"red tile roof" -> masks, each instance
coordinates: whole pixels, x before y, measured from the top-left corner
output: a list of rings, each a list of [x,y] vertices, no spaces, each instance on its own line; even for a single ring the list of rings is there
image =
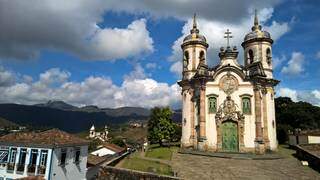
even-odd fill
[[[26,146],[47,147],[59,147],[63,146],[82,145],[87,145],[89,142],[86,140],[80,138],[58,129],[53,129],[49,130],[37,133],[35,132],[21,132],[8,134],[1,137],[0,138],[0,145],[7,145]]]
[[[120,153],[125,151],[127,149],[122,147],[121,147],[114,144],[106,143],[102,145],[104,146],[103,147],[107,148],[117,153]]]

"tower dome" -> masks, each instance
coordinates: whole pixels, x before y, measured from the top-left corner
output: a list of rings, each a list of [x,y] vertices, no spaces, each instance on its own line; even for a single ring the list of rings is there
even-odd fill
[[[261,25],[259,23],[257,15],[257,10],[255,10],[254,25],[251,29],[253,30],[247,34],[246,35],[244,39],[244,43],[256,40],[261,39],[268,41],[271,43],[273,43],[273,40],[272,40],[269,32],[265,31],[263,31]]]
[[[196,14],[194,14],[193,21],[193,27],[190,31],[190,34],[185,37],[183,41],[183,44],[181,46],[183,47],[190,44],[201,44],[205,46],[206,47],[208,47],[208,45],[205,37],[199,33],[199,29],[197,27],[196,18]]]

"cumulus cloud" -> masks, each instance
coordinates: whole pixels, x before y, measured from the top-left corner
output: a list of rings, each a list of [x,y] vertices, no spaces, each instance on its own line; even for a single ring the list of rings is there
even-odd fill
[[[291,58],[288,62],[287,65],[282,68],[281,73],[289,75],[294,75],[292,76],[299,75],[304,72],[304,67],[303,67],[305,59],[304,60],[304,55],[300,52],[293,52]]]
[[[301,101],[308,102],[314,105],[320,106],[320,90],[314,89],[316,90],[298,90],[284,87],[279,89],[278,88],[277,95],[279,96],[292,98],[290,99],[295,102]]]
[[[80,82],[75,82],[70,80],[71,73],[57,68],[50,69],[39,75],[39,80],[35,81],[31,78],[27,76],[21,76],[21,78],[6,84],[5,86],[0,86],[0,93],[1,91],[0,102],[3,103],[7,102],[14,103],[31,104],[42,103],[51,100],[62,100],[66,102],[77,106],[92,105],[97,105],[101,107],[139,106],[148,108],[156,106],[166,106],[179,107],[181,96],[179,86],[176,84],[170,85],[166,83],[158,82],[153,79],[147,77],[140,65],[136,65],[134,69],[124,80],[120,86],[115,85],[109,77],[100,77],[90,76]],[[1,73],[2,72],[9,72],[3,69],[0,73],[0,78],[4,78]],[[15,76],[15,74],[11,72],[11,76]]]
[[[67,2],[63,0],[31,0],[27,1],[11,0],[0,1],[0,57],[4,58],[25,59],[37,58],[42,50],[46,49],[67,52],[83,59],[92,60],[111,60],[129,57],[136,56],[153,51],[153,42],[146,27],[146,19],[135,20],[125,28],[111,28],[99,26],[99,23],[103,22],[104,14],[110,7],[104,0],[71,0]]]
[[[184,20],[188,19],[194,12],[200,14],[203,19],[211,20],[214,17],[216,20],[229,22],[237,22],[241,20],[247,16],[247,8],[253,9],[254,8],[261,9],[267,7],[272,7],[280,3],[282,0],[271,0],[267,1],[251,0],[244,0],[240,1],[228,0],[221,1],[217,0],[203,0],[199,1],[189,0],[163,0],[159,1],[141,0],[124,0],[120,1],[114,0],[107,0],[107,6],[114,11],[122,11],[131,13],[135,14],[140,13],[147,13],[156,18],[161,17],[174,17],[179,19]]]
[[[243,60],[243,55],[242,48],[240,45],[243,41],[244,36],[250,31],[253,24],[253,15],[251,12],[251,16],[236,23],[232,23],[224,21],[215,20],[208,20],[201,18],[197,20],[199,29],[201,34],[205,36],[209,45],[208,54],[208,64],[211,65],[217,64],[218,60],[218,54],[220,46],[226,46],[226,41],[223,37],[225,31],[229,28],[232,33],[233,37],[231,40],[231,45],[237,45],[240,52],[238,58],[241,65]],[[265,25],[266,21],[272,17],[273,12],[273,8],[264,8],[259,11],[259,15],[258,13],[260,23],[262,24],[264,29],[269,31],[274,41],[278,40],[284,34],[289,31],[289,25],[287,22],[281,23],[273,21],[270,26]],[[189,34],[192,26],[192,19],[189,19],[183,27],[182,32],[183,35],[177,39],[174,43],[172,47],[172,54],[169,58],[170,61],[175,61],[171,67],[171,71],[181,76],[182,66],[178,67],[177,61],[181,61],[182,55],[180,46],[182,43],[184,37]]]
[[[280,88],[279,93],[278,91],[279,96],[286,97],[292,98],[291,99],[291,100],[296,102],[297,100],[298,102],[298,98],[297,91],[289,88]]]
[[[6,87],[12,85],[15,81],[15,75],[11,72],[6,70],[2,67],[0,65],[0,87]]]

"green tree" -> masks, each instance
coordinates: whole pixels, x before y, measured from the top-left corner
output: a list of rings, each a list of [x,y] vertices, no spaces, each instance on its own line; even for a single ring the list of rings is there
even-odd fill
[[[121,138],[114,138],[116,139],[112,139],[111,142],[111,143],[116,145],[120,147],[125,147],[126,146],[124,142]]]
[[[171,141],[172,140],[175,133],[175,125],[172,120],[172,114],[173,114],[169,107],[159,108],[160,107],[156,107],[152,109],[151,108],[151,113],[150,118],[148,122],[148,140],[153,143],[155,142],[159,143],[160,146],[163,146],[163,140]]]

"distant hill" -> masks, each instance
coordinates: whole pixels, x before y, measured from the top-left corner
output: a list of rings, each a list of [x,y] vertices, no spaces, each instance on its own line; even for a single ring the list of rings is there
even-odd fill
[[[47,103],[41,104],[35,104],[34,106],[42,107],[46,107],[55,109],[66,110],[75,110],[78,108],[75,106],[73,106],[62,101],[48,101]]]
[[[1,128],[12,127],[16,127],[19,125],[17,124],[12,122],[5,119],[1,117],[0,118],[0,126]]]
[[[312,104],[305,102],[299,101],[301,102],[293,102],[290,98],[284,97],[279,97],[275,99],[276,120],[277,124],[277,134],[279,142],[282,143],[286,141],[287,140],[287,136],[288,130],[289,130],[293,131],[295,128],[299,128],[303,130],[314,129],[320,129],[320,107],[312,105]]]
[[[94,108],[93,106],[81,108],[75,107],[67,104],[61,101],[62,102],[51,102],[44,104],[30,105],[8,104],[0,104],[0,116],[12,122],[20,125],[38,127],[45,127],[49,128],[53,127],[61,129],[66,131],[75,133],[87,130],[94,124],[98,127],[100,126],[116,124],[120,124],[125,123],[131,121],[147,121],[150,113],[148,109],[140,108],[134,108],[132,107],[112,109],[104,109]]]

